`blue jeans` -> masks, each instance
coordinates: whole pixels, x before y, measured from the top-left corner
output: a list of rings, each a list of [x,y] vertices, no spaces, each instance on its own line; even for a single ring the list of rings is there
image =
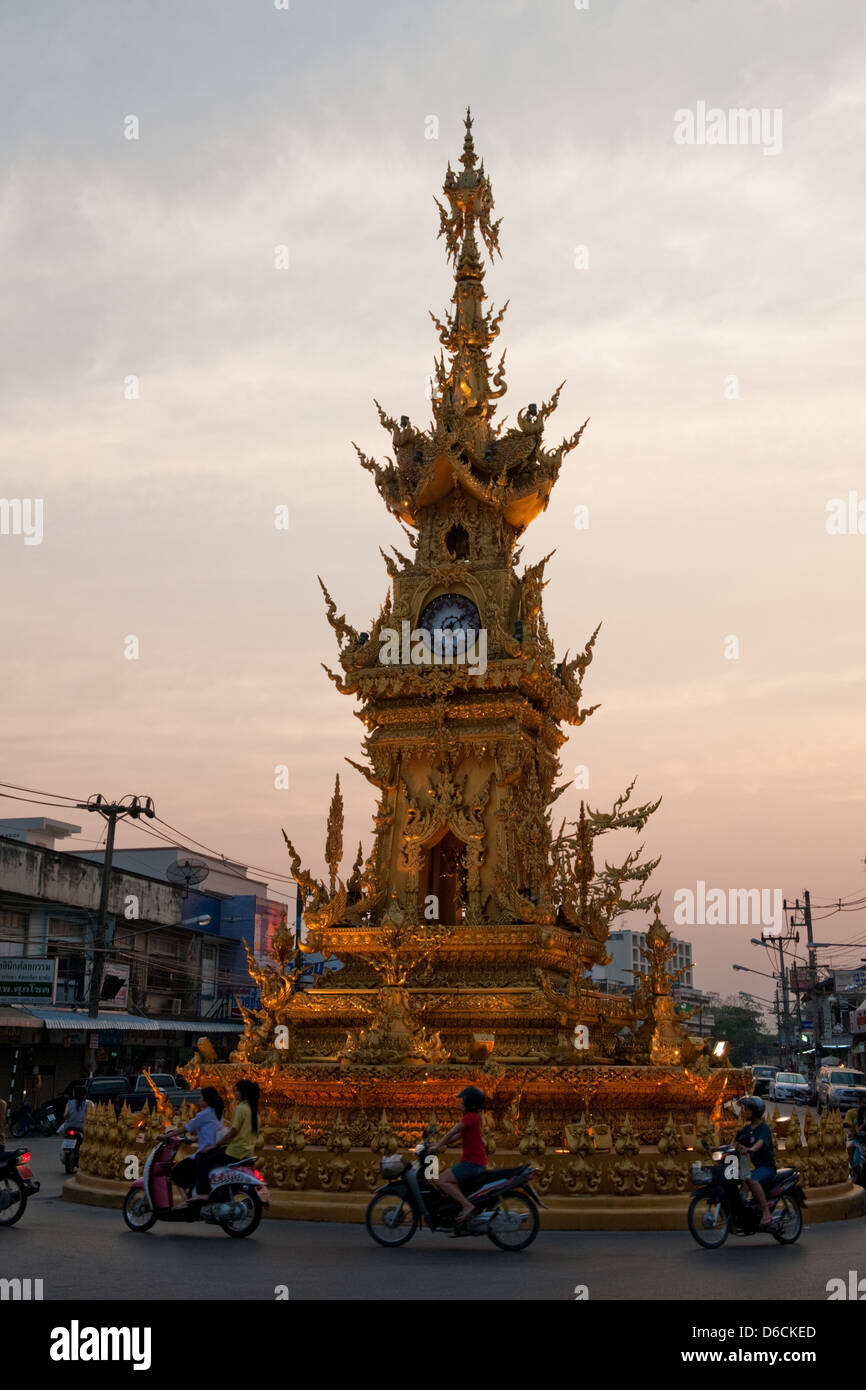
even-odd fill
[[[754,1169],[748,1176],[749,1179],[755,1180],[764,1185],[765,1185],[775,1178],[777,1170],[773,1167],[767,1166],[763,1166]]]
[[[486,1170],[483,1166],[468,1162],[462,1161],[452,1166],[452,1172],[454,1177],[459,1184],[470,1179],[484,1174]]]

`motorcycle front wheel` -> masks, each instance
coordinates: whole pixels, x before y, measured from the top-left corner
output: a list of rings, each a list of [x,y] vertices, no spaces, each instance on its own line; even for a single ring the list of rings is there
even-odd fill
[[[375,1242],[385,1247],[395,1247],[402,1246],[410,1240],[418,1228],[418,1219],[406,1198],[398,1193],[383,1192],[374,1197],[369,1204],[365,1216],[365,1222],[368,1232]]]
[[[229,1236],[241,1238],[251,1235],[257,1228],[262,1218],[263,1210],[262,1204],[257,1194],[253,1191],[240,1190],[232,1194],[232,1202],[236,1209],[236,1215],[218,1223]]]
[[[512,1191],[500,1198],[497,1211],[507,1216],[521,1216],[529,1219],[523,1221],[512,1231],[496,1231],[489,1228],[487,1233],[491,1241],[501,1250],[514,1252],[526,1249],[536,1238],[539,1228],[539,1216],[537,1207],[530,1197],[520,1191]]]
[[[27,1193],[23,1182],[17,1173],[11,1173],[0,1180],[0,1193],[12,1198],[11,1203],[0,1210],[0,1226],[7,1227],[16,1223],[23,1214],[27,1204]]]
[[[729,1233],[729,1219],[722,1203],[716,1198],[712,1198],[707,1193],[698,1192],[693,1197],[688,1210],[688,1226],[691,1234],[698,1244],[706,1249],[717,1249],[723,1245]]]
[[[778,1200],[773,1213],[773,1226],[770,1232],[776,1241],[783,1244],[792,1244],[797,1241],[801,1233],[803,1222],[801,1208],[792,1196],[784,1195]]]
[[[157,1218],[151,1207],[143,1190],[139,1188],[133,1188],[128,1193],[124,1202],[123,1211],[123,1219],[130,1230],[137,1233],[149,1231],[156,1222]]]

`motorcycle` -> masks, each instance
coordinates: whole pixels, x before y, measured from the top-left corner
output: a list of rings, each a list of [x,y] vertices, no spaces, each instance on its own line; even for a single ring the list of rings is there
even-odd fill
[[[25,1211],[28,1197],[38,1192],[41,1184],[34,1179],[32,1171],[29,1165],[30,1153],[24,1149],[10,1149],[0,1148],[0,1227],[10,1227],[18,1221]]]
[[[47,1102],[34,1113],[25,1100],[21,1105],[16,1113],[10,1118],[9,1127],[12,1137],[19,1138],[25,1138],[32,1133],[43,1135],[49,1135],[57,1131],[57,1123],[53,1103]]]
[[[734,1145],[724,1145],[712,1152],[713,1166],[708,1170],[699,1161],[692,1165],[692,1180],[697,1189],[688,1208],[688,1225],[693,1238],[705,1249],[716,1249],[722,1246],[730,1233],[745,1237],[765,1231],[781,1244],[793,1244],[800,1237],[803,1221],[802,1212],[806,1199],[799,1181],[801,1173],[793,1168],[779,1169],[765,1185],[768,1205],[773,1219],[770,1226],[760,1227],[761,1208],[751,1195],[746,1197],[741,1188],[740,1157]]]
[[[170,1178],[178,1148],[188,1140],[184,1134],[168,1131],[160,1137],[145,1161],[142,1177],[132,1183],[124,1201],[123,1216],[128,1229],[137,1233],[147,1232],[159,1220],[183,1224],[201,1221],[218,1225],[230,1236],[240,1238],[253,1234],[260,1222],[264,1206],[270,1203],[269,1193],[262,1174],[257,1170],[253,1159],[229,1161],[209,1172],[209,1197],[182,1206],[176,1205],[175,1189]]]
[[[68,1174],[72,1174],[78,1170],[79,1153],[83,1136],[82,1130],[72,1127],[63,1126],[61,1131],[62,1135],[60,1150],[61,1163]]]
[[[848,1155],[849,1180],[855,1185],[866,1188],[866,1137],[861,1137],[854,1129],[847,1130],[849,1142],[853,1142],[855,1146],[854,1153]]]
[[[396,1154],[384,1156],[380,1166],[387,1183],[375,1193],[368,1206],[365,1217],[366,1228],[373,1240],[382,1246],[397,1247],[406,1244],[423,1223],[431,1230],[487,1237],[499,1248],[506,1251],[520,1251],[532,1244],[539,1231],[539,1207],[546,1207],[531,1184],[538,1170],[527,1164],[514,1168],[492,1169],[461,1183],[461,1188],[476,1208],[476,1213],[457,1226],[458,1204],[440,1193],[429,1181],[438,1174],[435,1155],[430,1154],[428,1143],[422,1140],[414,1148],[415,1160]]]

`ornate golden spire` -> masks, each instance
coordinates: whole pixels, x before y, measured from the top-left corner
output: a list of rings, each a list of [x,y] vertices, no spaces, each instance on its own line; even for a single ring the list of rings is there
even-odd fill
[[[437,419],[451,414],[449,407],[461,413],[471,412],[485,419],[493,413],[489,403],[505,393],[503,376],[504,354],[495,380],[496,390],[490,387],[489,348],[498,333],[505,308],[496,316],[484,313],[484,265],[475,234],[476,226],[491,258],[500,251],[497,235],[501,220],[492,223],[490,216],[494,203],[491,184],[476,154],[472,134],[472,119],[468,107],[465,122],[466,131],[461,159],[463,171],[456,175],[449,162],[443,188],[449,206],[448,210],[435,198],[440,215],[440,236],[445,236],[447,257],[455,266],[454,310],[444,325],[431,314],[451,359],[448,368],[441,359],[437,366],[439,397],[433,401]]]
[[[377,405],[380,421],[392,438],[396,458],[383,467],[356,447],[362,466],[371,473],[389,509],[404,522],[420,527],[423,511],[456,487],[496,513],[518,533],[546,506],[564,457],[578,445],[586,424],[551,450],[544,447],[544,425],[557,406],[561,387],[546,402],[530,404],[518,412],[514,427],[491,426],[496,400],[505,393],[504,355],[493,372],[488,353],[498,333],[507,304],[497,313],[485,312],[484,265],[476,232],[491,258],[499,251],[499,221],[492,221],[493,197],[491,185],[474,147],[471,114],[467,111],[460,173],[448,166],[443,188],[448,207],[437,201],[448,260],[454,264],[453,309],[443,324],[433,316],[444,350],[435,364],[432,427],[421,431],[404,415],[395,420]]]

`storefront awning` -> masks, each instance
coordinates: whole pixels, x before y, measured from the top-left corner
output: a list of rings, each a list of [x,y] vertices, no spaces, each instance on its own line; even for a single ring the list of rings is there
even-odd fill
[[[244,1031],[244,1022],[240,1019],[236,1021],[196,1020],[191,1021],[178,1019],[168,1025],[174,1029],[180,1031],[193,1033],[206,1036],[212,1033],[233,1033],[238,1034]]]
[[[24,1010],[10,1009],[5,1011],[15,1015],[15,1022],[4,1026],[34,1027],[45,1026],[51,1031],[70,1032],[180,1032],[201,1035],[221,1033],[242,1033],[244,1026],[243,1021],[189,1020],[172,1017],[144,1017],[121,1012],[101,1012],[95,1019],[87,1013],[33,1005],[28,1015]],[[32,1023],[21,1022],[32,1016]]]
[[[18,1008],[0,1004],[0,1028],[11,1028],[40,1029],[43,1025],[42,1019],[22,1008]]]
[[[49,1030],[65,1032],[78,1031],[84,1032],[119,1031],[136,1031],[161,1032],[166,1026],[172,1026],[169,1021],[163,1022],[154,1018],[134,1016],[120,1011],[116,1013],[102,1012],[95,1018],[86,1013],[33,1006],[31,1012],[37,1016]]]

